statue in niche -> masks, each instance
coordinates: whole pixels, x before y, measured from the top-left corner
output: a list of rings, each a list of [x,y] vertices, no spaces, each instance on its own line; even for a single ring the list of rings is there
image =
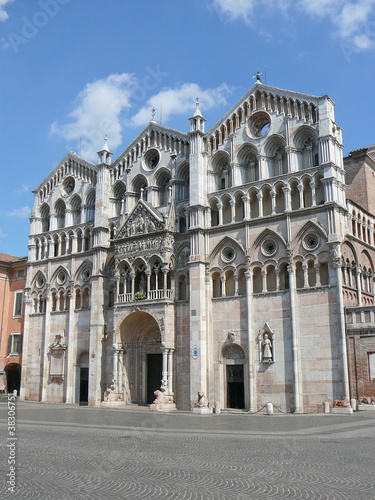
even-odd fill
[[[272,342],[269,337],[269,336],[266,332],[263,336],[262,345],[262,362],[266,364],[268,363],[272,363],[273,361],[273,349]]]

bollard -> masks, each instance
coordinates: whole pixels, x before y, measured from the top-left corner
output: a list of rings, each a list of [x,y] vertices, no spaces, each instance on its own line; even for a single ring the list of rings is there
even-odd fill
[[[267,403],[266,407],[267,413],[267,415],[272,415],[273,413],[273,404],[271,403]]]
[[[350,402],[351,407],[353,410],[354,412],[357,408],[357,403],[356,399],[352,398]]]
[[[214,410],[215,414],[217,414],[221,413],[220,405],[219,401],[215,401]]]
[[[330,405],[329,401],[325,401],[324,404],[324,413],[330,413]]]

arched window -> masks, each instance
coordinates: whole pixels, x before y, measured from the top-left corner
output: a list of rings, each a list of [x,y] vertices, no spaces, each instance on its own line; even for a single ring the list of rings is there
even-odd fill
[[[275,269],[273,265],[269,265],[266,269],[266,278],[267,290],[268,292],[275,291],[276,291],[276,276]]]
[[[314,263],[311,259],[307,262],[308,272],[308,285],[309,287],[313,287],[316,286],[316,271]]]
[[[212,276],[212,281],[213,297],[220,297],[222,296],[221,285],[221,280],[220,275],[218,272],[214,272]]]
[[[55,207],[56,216],[57,220],[57,228],[60,229],[65,227],[65,223],[66,207],[65,203],[61,199],[56,202]]]
[[[126,191],[126,187],[124,183],[122,181],[118,181],[113,188],[113,202],[114,206],[113,211],[113,215],[114,217],[122,215],[121,214],[122,206]]]
[[[87,288],[85,288],[82,295],[82,309],[88,309],[90,305],[90,298],[89,289]]]
[[[302,264],[299,260],[298,262],[296,262],[295,270],[296,276],[296,288],[303,288],[304,286],[304,275],[303,271]]]
[[[240,269],[238,273],[238,294],[241,295],[246,295],[246,284],[245,269]]]
[[[279,276],[280,284],[280,290],[288,290],[289,288],[289,279],[288,264],[286,263],[282,263],[280,266],[280,272]]]
[[[95,217],[95,191],[91,190],[88,195],[86,199],[86,222],[93,222]]]
[[[162,173],[162,174],[158,176],[157,181],[157,186],[159,202],[158,205],[161,206],[166,206],[168,202],[169,195],[168,191],[169,189],[169,185],[171,178],[170,174],[165,172]]]
[[[75,195],[72,200],[71,203],[72,210],[73,216],[73,225],[76,225],[81,223],[81,209],[82,211],[81,204],[81,200],[79,196]]]
[[[46,204],[44,204],[41,208],[40,212],[41,218],[42,232],[46,232],[50,230],[50,207]]]
[[[238,154],[238,160],[241,180],[241,184],[246,184],[252,182],[258,181],[260,177],[259,172],[259,168],[257,156],[257,152],[255,148],[247,144],[243,145]]]
[[[259,267],[255,267],[253,271],[253,293],[261,293],[263,289],[263,284],[262,279],[261,270]]]
[[[211,226],[218,226],[219,224],[219,211],[218,204],[217,200],[213,199],[214,200],[210,200],[211,218]]]
[[[136,194],[136,199],[137,201],[142,197],[144,201],[147,201],[147,182],[145,178],[141,175],[137,175],[133,181],[133,187],[134,191]]]
[[[187,298],[187,289],[186,278],[184,275],[180,275],[178,279],[178,300],[186,300]]]
[[[320,279],[321,285],[328,285],[329,283],[329,277],[328,264],[329,263],[323,262],[321,263],[320,264],[319,270],[320,274]]]
[[[234,296],[235,294],[235,287],[234,274],[232,270],[228,270],[225,274],[225,295],[228,296]]]

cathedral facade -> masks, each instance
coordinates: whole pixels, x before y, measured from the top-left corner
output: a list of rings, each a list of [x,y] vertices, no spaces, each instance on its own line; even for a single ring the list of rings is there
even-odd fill
[[[31,214],[21,399],[47,402],[86,403],[92,406],[151,405],[157,398],[154,408],[191,410],[199,392],[204,392],[213,407],[244,409],[254,413],[270,401],[283,412],[300,413],[317,409],[325,402],[350,397],[345,314],[345,305],[363,305],[359,301],[349,303],[347,266],[353,259],[343,242],[351,232],[352,216],[348,209],[341,129],[335,122],[334,103],[328,96],[315,96],[274,88],[258,82],[208,131],[198,101],[187,134],[157,124],[154,119],[114,161],[106,141],[96,165],[70,152],[35,190],[35,202]],[[355,267],[361,277],[362,297],[373,299],[372,264],[366,262],[366,269]]]

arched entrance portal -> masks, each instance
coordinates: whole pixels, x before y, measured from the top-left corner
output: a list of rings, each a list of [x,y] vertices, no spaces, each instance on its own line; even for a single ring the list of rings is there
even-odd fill
[[[142,311],[138,311],[129,315],[123,322],[120,327],[120,332],[122,349],[115,354],[114,369],[114,380],[118,379],[118,392],[124,393],[124,402],[136,404],[150,404],[155,400],[154,391],[160,390],[167,372],[163,368],[163,358],[160,329],[155,319],[149,314]],[[115,357],[118,356],[118,364]]]
[[[20,391],[21,373],[21,366],[18,364],[13,363],[15,364],[10,364],[5,368],[7,384],[7,392],[11,394],[14,390],[18,390],[17,391],[18,396]]]

